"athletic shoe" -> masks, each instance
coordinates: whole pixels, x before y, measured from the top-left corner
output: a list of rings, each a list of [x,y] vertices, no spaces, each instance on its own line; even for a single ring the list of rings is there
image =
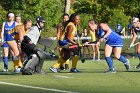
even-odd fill
[[[4,67],[3,72],[8,72],[8,69],[5,69]]]
[[[96,59],[96,61],[100,61],[100,59]]]
[[[131,70],[130,69],[130,64],[128,58],[127,61],[124,65],[125,66],[127,71]]]
[[[81,58],[81,62],[84,63],[85,63],[85,58]]]
[[[68,70],[69,69],[69,65],[67,64],[65,64],[65,70]]]
[[[70,73],[74,73],[81,72],[75,68],[71,68]]]
[[[140,63],[135,67],[138,69],[140,68]]]
[[[21,70],[20,72],[21,68],[17,68],[13,71],[17,74],[21,72]]]
[[[55,73],[58,73],[58,69],[54,68],[55,67],[51,67],[48,69]]]
[[[104,73],[107,73],[105,74],[116,73],[116,71],[114,70],[110,70]]]
[[[94,57],[92,60],[93,61],[95,61]]]

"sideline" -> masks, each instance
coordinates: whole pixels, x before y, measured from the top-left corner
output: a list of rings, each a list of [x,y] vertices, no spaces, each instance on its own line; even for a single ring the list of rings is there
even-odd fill
[[[64,93],[78,93],[80,92],[75,92],[64,90],[55,89],[49,88],[38,87],[26,85],[16,84],[14,83],[2,82],[0,80],[0,84],[8,85],[20,87],[29,88],[35,89],[44,90],[55,92]]]

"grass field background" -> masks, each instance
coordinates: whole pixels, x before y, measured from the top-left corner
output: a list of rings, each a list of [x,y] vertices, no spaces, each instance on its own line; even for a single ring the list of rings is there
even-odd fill
[[[60,93],[53,90],[56,89],[74,92],[87,93],[140,93],[140,83],[139,85],[140,77],[140,69],[130,68],[132,69],[128,72],[126,71],[124,65],[120,62],[114,58],[114,63],[117,73],[115,74],[107,74],[104,72],[108,70],[107,62],[104,60],[103,53],[103,45],[101,45],[101,52],[102,58],[101,56],[101,61],[92,61],[91,59],[87,59],[85,63],[81,63],[79,59],[77,68],[82,72],[80,73],[69,73],[69,70],[63,71],[59,73],[53,73],[47,69],[51,66],[57,61],[53,59],[49,59],[45,61],[43,68],[47,73],[48,74],[42,75],[35,75],[27,76],[19,74],[14,74],[13,71],[13,63],[9,61],[9,72],[5,73],[4,72],[0,72],[0,87],[0,93]],[[135,50],[134,48],[130,50],[122,53],[130,60],[130,62],[132,67],[137,65],[140,62],[137,57],[133,59],[132,56],[136,56],[136,54],[134,54]],[[10,85],[2,84],[1,83],[2,82],[13,83],[15,84],[26,85],[30,86],[47,88],[52,89],[51,91],[47,90],[29,88],[19,87]],[[130,39],[126,39],[124,43],[124,48],[122,49],[126,49],[129,45],[130,41]],[[3,69],[3,64],[4,63],[0,62],[0,71]],[[70,63],[70,68],[71,66],[71,61]]]
[[[0,82],[6,82],[19,84],[26,85],[35,86],[40,87],[57,89],[83,93],[139,93],[140,91],[139,89],[140,85],[139,83],[140,79],[140,74],[139,70],[133,68],[128,72],[126,72],[124,65],[120,62],[116,60],[114,60],[115,67],[117,71],[117,73],[115,74],[109,74],[103,73],[108,70],[105,60],[103,60],[96,62],[97,61],[94,62],[90,60],[87,60],[84,64],[79,61],[78,66],[77,68],[82,72],[80,73],[69,73],[69,70],[65,71],[61,71],[61,73],[53,73],[48,70],[48,69],[51,65],[55,63],[55,61],[45,61],[45,63],[43,69],[47,72],[49,72],[45,75],[38,75],[24,76],[20,74],[14,74],[13,71],[12,66],[12,62],[10,62],[10,69],[11,71],[7,73],[1,72],[0,73]],[[0,93],[10,93],[8,92],[17,93],[56,93],[53,91],[48,91],[36,89],[26,88],[18,87],[7,85],[0,84]],[[137,59],[130,59],[131,65],[134,66],[138,64],[139,60]],[[0,68],[2,68],[2,64],[3,66],[2,62]]]

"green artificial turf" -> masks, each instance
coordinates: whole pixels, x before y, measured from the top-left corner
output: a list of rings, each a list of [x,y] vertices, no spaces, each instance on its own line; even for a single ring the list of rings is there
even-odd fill
[[[0,82],[4,82],[13,83],[17,84],[33,86],[38,87],[49,88],[54,89],[65,90],[74,92],[87,93],[139,93],[140,91],[139,89],[140,85],[139,83],[140,79],[140,70],[133,68],[128,72],[125,69],[124,65],[120,62],[114,59],[114,63],[117,73],[115,74],[107,74],[104,72],[108,70],[108,69],[107,65],[105,61],[105,60],[98,61],[86,60],[86,62],[84,63],[78,62],[78,66],[77,68],[82,72],[80,73],[69,73],[69,70],[63,71],[62,71],[59,73],[53,73],[47,69],[56,62],[54,61],[46,61],[43,68],[47,73],[46,75],[36,75],[26,76],[19,74],[14,74],[13,71],[12,62],[10,62],[10,70],[8,73],[0,72]],[[10,93],[8,92],[17,93],[56,93],[53,91],[44,90],[38,89],[26,88],[8,85],[2,84],[0,83],[0,93]],[[129,59],[132,66],[136,66],[139,62],[139,60],[137,59]],[[2,68],[3,63],[0,63],[0,68]]]
[[[115,68],[117,72],[116,74],[107,74],[104,72],[108,70],[107,62],[104,59],[104,43],[102,43],[100,48],[101,52],[101,61],[92,61],[91,59],[87,59],[85,63],[81,63],[79,59],[77,68],[82,72],[80,73],[69,73],[69,70],[63,71],[59,73],[53,73],[47,69],[51,66],[58,60],[47,59],[44,64],[43,69],[48,73],[44,75],[37,75],[26,76],[19,74],[17,74],[13,73],[13,63],[9,61],[9,71],[8,73],[0,72],[0,93],[58,93],[70,91],[72,92],[89,93],[140,93],[140,83],[139,85],[140,77],[140,71],[139,69],[131,68],[129,72],[126,71],[124,65],[120,62],[114,58],[114,62]],[[132,49],[125,51],[121,53],[126,56],[130,61],[132,67],[137,65],[140,61],[136,57],[135,48],[132,48]],[[45,90],[41,89],[31,88],[25,88],[25,87],[9,85],[9,82],[10,83],[15,84],[26,85],[34,87],[38,87],[45,88]],[[124,39],[124,45],[123,50],[124,50],[129,47],[131,40],[132,39]],[[0,70],[1,72],[3,68],[3,64],[1,61],[0,63]],[[55,46],[55,42],[50,49],[47,50],[52,50]],[[2,82],[7,82],[8,84],[2,84]],[[70,68],[71,66],[71,61],[70,63]],[[55,92],[55,89],[59,89],[57,90]],[[59,90],[62,92],[57,92]],[[58,52],[56,52],[57,56]],[[135,57],[134,59],[131,57]],[[51,89],[53,90],[48,90]]]

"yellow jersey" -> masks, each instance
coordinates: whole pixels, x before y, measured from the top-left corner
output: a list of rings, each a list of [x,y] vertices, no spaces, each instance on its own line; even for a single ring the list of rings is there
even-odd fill
[[[17,25],[16,27],[8,32],[9,35],[13,35],[11,36],[15,39],[14,40],[18,41],[19,39],[18,31],[21,30],[19,31],[23,31],[24,36],[25,35],[29,32],[28,31],[27,29],[26,31],[24,25]]]
[[[65,36],[66,38],[67,28],[69,26],[73,26],[74,28],[71,34],[71,39],[74,39],[74,37],[77,31],[77,27],[71,22],[69,22],[63,32],[62,30],[60,36],[59,40],[62,40],[60,41],[64,40]]]
[[[97,41],[96,40],[95,30],[94,32],[90,30],[91,42]]]

